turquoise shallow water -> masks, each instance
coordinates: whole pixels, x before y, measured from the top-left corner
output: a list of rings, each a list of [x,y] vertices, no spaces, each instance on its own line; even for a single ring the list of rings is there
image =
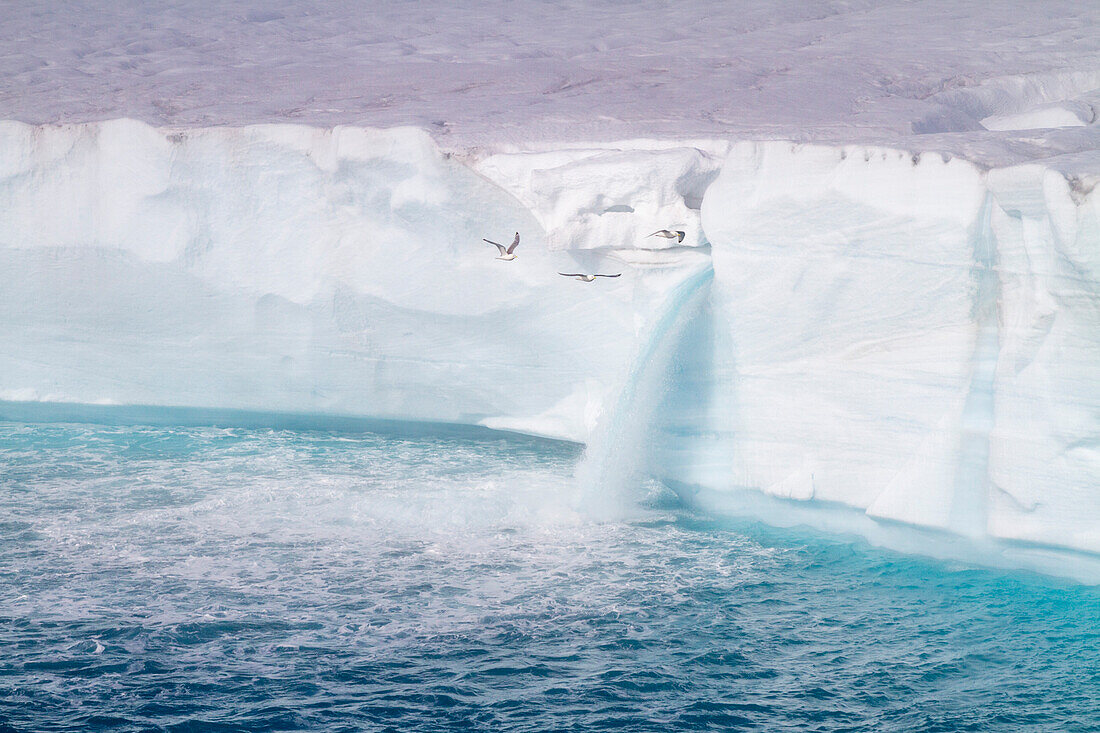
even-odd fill
[[[650,488],[614,522],[580,514],[573,473],[581,452],[573,446],[486,437],[395,436],[309,431],[0,423],[0,731],[492,730],[1089,731],[1100,729],[1100,590],[1024,573],[987,570],[902,556],[850,541],[701,515]]]

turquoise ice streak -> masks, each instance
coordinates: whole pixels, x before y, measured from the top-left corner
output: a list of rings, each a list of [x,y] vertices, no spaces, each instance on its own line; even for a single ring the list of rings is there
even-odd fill
[[[0,423],[0,731],[510,730],[1093,731],[1100,728],[1100,590],[1027,574],[977,569],[900,556],[852,542],[700,516],[655,490],[622,520],[596,522],[574,511],[577,447],[483,436],[409,437],[310,431]]]

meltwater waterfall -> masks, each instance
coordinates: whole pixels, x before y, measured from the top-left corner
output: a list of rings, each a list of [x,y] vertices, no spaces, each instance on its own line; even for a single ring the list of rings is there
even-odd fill
[[[652,468],[651,456],[656,447],[654,443],[655,415],[675,383],[674,375],[678,361],[684,359],[684,338],[707,305],[708,288],[713,278],[713,269],[708,265],[690,272],[673,288],[658,309],[652,323],[643,333],[637,352],[633,355],[623,378],[608,402],[609,406],[588,445],[583,462],[578,468],[578,480],[581,486],[583,508],[596,515],[614,515],[633,502]]]
[[[127,119],[81,125],[0,127],[0,402],[166,407],[473,425],[587,444],[589,452],[577,474],[592,512],[613,515],[629,505],[635,489],[653,476],[699,506],[878,537],[892,527],[913,527],[981,548],[995,560],[1080,577],[1100,547],[1100,197],[1087,181],[1037,164],[988,169],[961,157],[864,146],[798,145],[783,141],[624,142],[553,150],[447,154],[423,131],[281,125],[166,131]],[[506,239],[522,231],[517,260],[502,263],[481,239]],[[581,284],[561,273],[594,272],[619,276]],[[922,535],[904,547],[920,553],[944,544]]]
[[[0,0],[0,733],[553,731],[1100,732],[1100,2],[1079,0],[577,1]]]

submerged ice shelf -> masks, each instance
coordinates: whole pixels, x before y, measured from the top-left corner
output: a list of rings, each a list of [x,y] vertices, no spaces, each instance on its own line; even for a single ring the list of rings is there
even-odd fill
[[[165,130],[125,119],[86,125],[0,126],[0,399],[308,412],[472,424],[590,443],[590,461],[614,462],[614,475],[649,473],[715,506],[746,492],[804,506],[842,506],[874,523],[905,523],[969,538],[1100,553],[1100,201],[1093,190],[1100,159],[1088,153],[1000,168],[944,154],[861,145],[800,145],[787,142],[651,141],[446,153],[421,130],[281,125]],[[524,235],[516,262],[499,262],[481,237],[505,238],[518,228]],[[624,277],[585,285],[555,273],[610,269]],[[684,243],[645,236],[661,227],[685,230]]]

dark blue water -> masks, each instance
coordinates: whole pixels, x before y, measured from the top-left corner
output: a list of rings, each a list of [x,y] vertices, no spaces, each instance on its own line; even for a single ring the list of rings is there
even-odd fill
[[[1091,731],[1100,729],[1100,590],[1027,574],[977,569],[899,556],[851,542],[699,516],[656,490],[618,521],[594,521],[574,510],[576,447],[526,442],[261,430],[0,424],[0,731],[484,730]]]

